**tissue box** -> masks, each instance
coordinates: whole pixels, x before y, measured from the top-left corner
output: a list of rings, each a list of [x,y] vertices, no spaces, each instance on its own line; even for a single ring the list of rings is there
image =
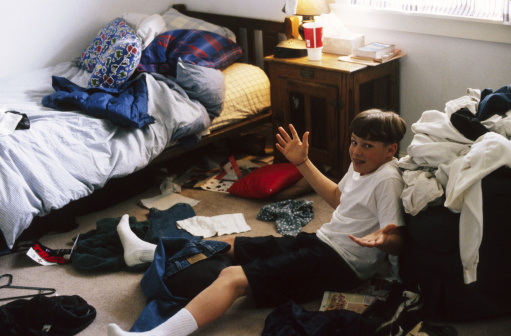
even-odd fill
[[[323,52],[344,55],[350,55],[353,49],[361,47],[365,45],[364,34],[351,34],[353,35],[339,36],[324,36],[323,43]]]

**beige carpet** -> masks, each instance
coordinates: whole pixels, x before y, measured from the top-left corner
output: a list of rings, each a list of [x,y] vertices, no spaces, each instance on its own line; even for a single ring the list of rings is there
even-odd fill
[[[16,253],[0,257],[0,274],[8,273],[13,275],[13,285],[56,288],[58,295],[79,295],[97,309],[97,316],[94,322],[78,335],[106,335],[106,326],[113,322],[128,331],[146,304],[140,287],[141,273],[118,272],[107,274],[81,274],[75,271],[71,265],[59,266],[42,266],[29,259],[24,253]],[[261,207],[271,202],[267,200],[249,200],[209,191],[185,189],[180,194],[201,201],[194,208],[197,215],[210,216],[242,212],[252,230],[244,234],[252,236],[273,234],[278,235],[274,223],[264,222],[255,219]],[[121,217],[124,213],[135,216],[140,220],[145,220],[148,210],[139,205],[139,200],[160,194],[156,184],[147,190],[128,200],[112,206],[105,210],[88,214],[78,218],[79,228],[67,233],[47,235],[41,239],[41,243],[53,249],[69,248],[73,237],[80,233],[85,233],[95,228],[96,221],[103,218]],[[260,335],[264,325],[265,316],[272,310],[255,310],[251,298],[240,298],[222,318],[198,331],[193,335]],[[494,336],[511,334],[511,317],[506,317],[480,321],[472,321],[465,323],[450,323],[457,328],[459,335],[490,335]],[[313,202],[315,217],[303,230],[312,233],[322,224],[330,219],[332,209],[314,193],[301,197]],[[320,300],[304,305],[307,310],[318,310]],[[12,290],[0,289],[0,298],[18,294]],[[0,301],[2,305],[8,301]]]
[[[71,265],[57,266],[40,266],[22,252],[0,257],[0,274],[8,273],[13,275],[13,285],[56,288],[58,295],[79,295],[97,309],[97,316],[94,322],[79,335],[106,335],[106,324],[114,322],[126,330],[130,328],[145,305],[145,299],[139,285],[142,273],[117,272],[109,274],[82,274],[75,271]],[[252,230],[244,234],[251,236],[272,234],[277,235],[274,223],[259,221],[256,216],[260,209],[267,202],[242,199],[221,193],[199,190],[184,189],[180,194],[201,201],[194,208],[196,215],[209,216],[242,212]],[[41,238],[41,243],[52,249],[69,248],[73,237],[80,233],[85,233],[95,228],[96,221],[103,218],[113,218],[128,214],[134,216],[139,220],[146,220],[147,210],[138,204],[140,199],[159,195],[159,190],[154,187],[130,200],[114,206],[109,209],[78,218],[79,228],[68,233],[48,235]],[[198,335],[257,335],[261,333],[265,318],[270,310],[256,310],[249,299],[240,299],[230,311],[217,322],[203,329]],[[315,193],[304,197],[314,202],[315,219],[307,225],[304,231],[313,231],[329,218],[329,208]],[[0,297],[7,297],[13,295],[22,295],[16,291],[4,289],[0,291]],[[319,309],[319,302],[310,305],[309,309]]]

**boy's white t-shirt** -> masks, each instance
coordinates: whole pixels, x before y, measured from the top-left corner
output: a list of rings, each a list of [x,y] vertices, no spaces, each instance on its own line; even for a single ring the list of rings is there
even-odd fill
[[[402,203],[400,197],[404,185],[396,158],[386,163],[373,172],[363,176],[353,170],[353,165],[349,167],[348,171],[338,185],[341,194],[340,203],[333,213],[331,221],[323,225],[317,232],[317,237],[337,251],[362,280],[369,278],[377,272],[386,256],[380,249],[360,246],[349,238],[350,234],[356,237],[363,237],[384,227],[388,224],[404,225]]]

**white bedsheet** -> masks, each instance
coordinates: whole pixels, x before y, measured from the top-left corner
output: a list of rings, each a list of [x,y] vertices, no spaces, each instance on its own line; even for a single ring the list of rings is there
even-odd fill
[[[0,228],[10,249],[18,237],[30,224],[35,216],[44,216],[54,209],[58,209],[72,201],[86,196],[102,186],[111,178],[125,176],[144,167],[163,150],[178,128],[205,120],[200,127],[206,129],[209,125],[209,119],[203,106],[184,97],[150,75],[145,75],[148,88],[149,114],[156,119],[154,123],[142,129],[133,130],[114,125],[109,121],[88,116],[80,111],[58,111],[42,106],[41,98],[55,92],[51,85],[51,75],[66,77],[79,86],[85,87],[91,74],[76,67],[73,62],[66,62],[53,67],[21,75],[0,84],[0,106],[27,114],[31,124],[30,130],[17,130],[6,136],[0,137]]]

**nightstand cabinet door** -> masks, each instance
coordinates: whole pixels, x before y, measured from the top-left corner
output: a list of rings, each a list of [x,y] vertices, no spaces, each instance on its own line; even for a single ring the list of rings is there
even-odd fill
[[[283,93],[279,96],[278,109],[282,111],[282,117],[277,124],[287,130],[290,123],[292,123],[301,137],[305,131],[310,131],[309,140],[309,158],[314,162],[329,165],[338,161],[338,145],[339,137],[337,133],[338,114],[337,110],[338,92],[339,92],[337,87],[302,81],[284,79],[280,78],[278,82],[279,92]]]

